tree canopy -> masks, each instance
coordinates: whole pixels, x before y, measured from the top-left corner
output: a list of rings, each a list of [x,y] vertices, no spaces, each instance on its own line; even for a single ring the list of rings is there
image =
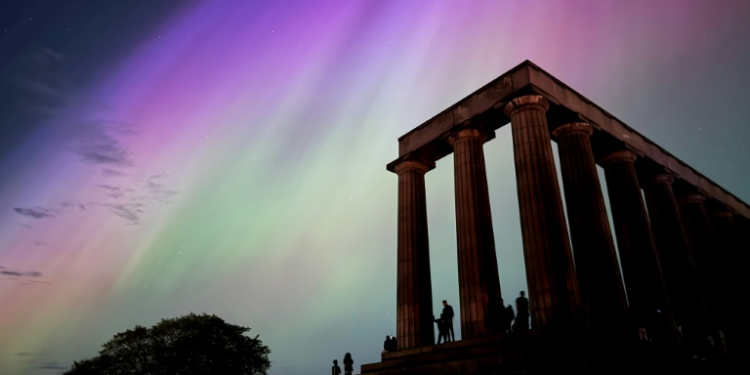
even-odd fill
[[[229,324],[217,316],[204,314],[198,315],[192,313],[181,317],[162,320],[150,328],[139,326],[117,334],[109,341],[104,344],[96,357],[75,362],[71,368],[64,375],[189,375],[196,374],[251,375],[265,375],[271,364],[267,357],[271,350],[260,341],[257,335],[253,338],[245,335],[251,328]]]

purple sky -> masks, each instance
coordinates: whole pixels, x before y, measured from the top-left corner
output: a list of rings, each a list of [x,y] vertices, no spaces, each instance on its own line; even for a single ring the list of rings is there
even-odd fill
[[[522,61],[531,60],[744,201],[750,201],[750,130],[746,112],[750,71],[750,2],[741,0],[579,1],[463,1],[453,0],[243,1],[9,0],[0,4],[0,268],[0,374],[46,375],[62,372],[75,360],[95,355],[100,345],[122,330],[193,312],[215,313],[233,324],[248,326],[271,348],[272,375],[299,375],[328,370],[331,360],[351,351],[356,365],[378,361],[384,335],[395,334],[396,204],[397,179],[384,165],[397,157],[397,138]],[[510,134],[507,126],[485,148],[501,285],[506,302],[526,288]],[[443,298],[458,306],[452,159],[444,158],[426,177],[435,310]]]

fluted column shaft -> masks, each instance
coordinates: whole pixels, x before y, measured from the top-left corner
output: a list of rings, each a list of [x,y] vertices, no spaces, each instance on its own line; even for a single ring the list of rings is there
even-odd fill
[[[428,169],[426,164],[416,161],[405,161],[394,168],[399,177],[398,200],[398,246],[397,289],[397,336],[398,350],[434,344],[434,337],[430,267],[427,218],[424,176]]]
[[[692,194],[682,198],[678,201],[680,213],[698,275],[699,285],[701,295],[705,296],[708,307],[711,326],[715,324],[722,319],[721,315],[724,310],[723,303],[718,297],[719,291],[725,287],[719,280],[716,275],[722,272],[719,268],[719,259],[716,248],[715,234],[704,204],[706,197],[700,194]]]
[[[678,326],[682,326],[694,330],[703,328],[705,316],[705,300],[701,293],[698,283],[696,267],[692,256],[672,188],[673,176],[666,174],[659,174],[652,177],[645,190],[645,194],[657,252],[662,269],[667,290]]]
[[[599,163],[604,167],[610,205],[629,304],[629,314],[634,326],[647,329],[647,334],[653,338],[671,341],[674,337],[675,330],[673,317],[654,244],[644,203],[634,164],[637,155],[629,151],[616,151],[602,158]]]
[[[476,129],[463,129],[451,136],[449,140],[454,150],[454,166],[459,279],[460,309],[462,338],[471,338],[499,332],[500,302],[501,295],[496,256],[483,148],[487,136]]]
[[[544,328],[560,326],[582,325],[582,317],[580,300],[567,231],[561,196],[555,169],[546,114],[549,104],[543,97],[536,95],[529,95],[512,100],[505,108],[506,115],[511,119],[514,149],[514,155],[526,270],[533,328]]]
[[[572,241],[576,272],[581,294],[581,300],[592,327],[600,329],[621,328],[627,326],[627,304],[619,267],[590,140],[593,129],[588,123],[569,123],[554,130],[553,136],[557,141]]]
[[[747,283],[744,269],[746,262],[742,260],[747,253],[747,243],[744,249],[740,246],[740,233],[734,213],[727,210],[719,210],[711,213],[710,218],[716,234],[716,245],[714,252],[717,259],[716,272],[709,275],[721,287],[717,292],[716,298],[723,302],[725,307],[722,313],[725,318],[718,322],[719,328],[727,332],[736,346],[737,336],[745,340],[746,335],[737,335],[737,328],[747,324],[742,322],[747,321],[744,305],[744,296],[747,292],[745,287]],[[730,346],[730,350],[735,349]]]

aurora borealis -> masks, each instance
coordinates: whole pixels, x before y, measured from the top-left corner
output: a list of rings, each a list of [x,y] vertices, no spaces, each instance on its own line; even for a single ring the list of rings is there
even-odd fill
[[[60,373],[75,360],[95,355],[101,345],[118,331],[193,312],[213,313],[233,324],[248,326],[271,348],[271,375],[299,375],[327,371],[332,360],[351,352],[356,366],[379,360],[384,336],[395,334],[396,274],[396,177],[384,165],[397,157],[397,138],[522,61],[531,60],[744,201],[750,201],[750,126],[746,112],[750,74],[750,2],[740,0],[532,1],[385,0],[311,1],[169,0],[152,2],[75,0],[3,1],[0,13],[0,375]],[[485,148],[501,287],[507,304],[526,289],[510,129],[504,126]],[[426,177],[435,312],[445,298],[458,310],[458,296],[452,158],[443,158]]]

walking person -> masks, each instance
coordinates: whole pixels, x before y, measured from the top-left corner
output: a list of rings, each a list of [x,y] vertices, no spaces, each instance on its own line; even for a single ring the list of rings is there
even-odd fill
[[[444,307],[442,312],[441,317],[446,328],[446,332],[450,334],[451,341],[455,341],[453,326],[453,322],[454,312],[452,306],[449,305],[446,300],[443,300],[442,303]]]
[[[338,364],[338,362],[337,360],[333,360],[332,373],[332,375],[341,375],[341,369]]]
[[[352,375],[353,371],[353,360],[350,353],[348,352],[347,352],[344,357],[343,361],[344,365],[344,374],[347,375]]]
[[[440,344],[442,339],[443,343],[447,343],[448,337],[447,328],[443,318],[436,319],[433,315],[433,319],[436,324],[437,322],[438,334],[437,344]]]

